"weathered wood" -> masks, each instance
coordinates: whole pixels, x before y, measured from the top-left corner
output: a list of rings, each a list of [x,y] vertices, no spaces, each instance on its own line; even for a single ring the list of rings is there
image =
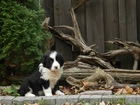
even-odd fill
[[[70,11],[71,17],[72,17],[73,27],[64,25],[58,26],[54,28],[49,26],[50,31],[55,34],[56,34],[56,37],[58,37],[63,40],[67,41],[71,43],[80,49],[80,51],[85,55],[79,55],[77,59],[73,62],[69,63],[72,67],[74,63],[75,68],[76,67],[81,68],[89,68],[93,69],[93,65],[100,66],[98,67],[113,69],[114,67],[109,63],[105,61],[109,61],[109,62],[121,55],[131,54],[135,59],[134,66],[133,64],[133,69],[135,69],[136,70],[138,66],[138,62],[140,58],[140,45],[136,43],[123,41],[118,39],[117,39],[114,41],[108,41],[108,43],[115,44],[116,46],[117,44],[120,49],[118,50],[111,51],[104,54],[97,53],[96,51],[91,48],[91,46],[86,45],[86,44],[83,38],[82,37],[78,23],[74,12],[73,7]],[[131,74],[131,75],[127,73],[117,74],[119,72],[112,73],[112,72],[109,74],[107,74],[111,76],[106,76],[108,75],[103,76],[107,83],[108,80],[107,79],[108,77],[112,78],[114,77],[115,78],[120,79],[122,75],[124,81],[124,77],[128,78],[128,77],[130,78],[126,80],[128,81],[131,77],[131,82],[133,77],[134,79],[134,75]],[[73,33],[73,35],[67,35],[63,32],[55,28],[64,28],[72,31]],[[95,72],[92,77],[93,80],[93,77],[96,77],[97,79],[98,75],[100,79],[102,78],[100,73],[98,73],[99,75],[95,74],[98,72]],[[67,67],[69,66],[65,67],[65,68],[69,68],[71,66]],[[139,77],[138,76],[136,79],[138,78],[138,82],[139,81]],[[84,74],[83,72],[82,76]],[[134,81],[132,82],[137,82],[135,81]],[[86,66],[81,66],[84,65]],[[106,74],[105,71],[104,73]],[[72,79],[71,77],[70,80]],[[77,79],[76,82],[77,84]],[[73,75],[75,75],[74,73]],[[135,75],[137,75],[136,73]],[[113,77],[111,77],[112,75]],[[75,71],[74,72],[75,74]]]
[[[79,1],[79,4],[75,7],[74,8],[75,11],[83,5],[88,1],[90,0],[76,0]]]
[[[119,31],[120,39],[125,40],[127,39],[126,30],[126,7],[125,3],[126,5],[126,0],[118,0],[118,4],[119,16]]]
[[[82,79],[77,79],[73,77],[69,76],[66,80],[70,85],[73,85],[79,88],[83,87],[83,83],[86,82],[94,82],[94,84],[92,84],[92,89],[93,87],[95,88],[96,86],[96,89],[100,87],[101,86],[105,88],[109,88],[107,89],[112,88],[118,88],[122,87],[120,88],[125,87],[128,85],[130,86],[128,87],[135,88],[138,86],[140,86],[138,83],[138,85],[132,84],[123,84],[117,83],[111,75],[103,70],[99,68],[98,67],[95,71],[95,73],[89,76]],[[101,79],[102,79],[106,82],[104,83],[99,83],[97,82]],[[89,86],[91,86],[90,84]]]
[[[110,74],[117,82],[125,83],[125,82],[129,83],[134,82],[140,82],[140,70],[133,71],[133,70],[117,69],[103,69],[106,73]],[[93,74],[95,74],[95,69],[89,68],[91,69],[89,69],[74,67],[70,68],[70,67],[68,68],[64,68],[63,74],[62,75],[61,80],[66,80],[67,77],[71,76],[77,79],[81,79],[91,76]],[[27,77],[30,75],[25,76],[21,76],[21,75],[19,76],[10,76],[6,77],[6,79],[13,82],[17,82],[22,81]]]
[[[136,24],[137,20],[136,22],[136,15],[137,17],[136,12],[136,0],[126,0],[126,12],[127,26],[127,40],[130,41],[136,42],[137,40],[137,22]]]
[[[86,26],[87,34],[87,41],[89,45],[96,44],[96,46],[94,46],[94,49],[98,52],[103,53],[104,51],[104,29],[103,14],[103,0],[90,0],[90,1],[86,3],[86,7],[89,7],[86,10],[86,22],[87,28]]]
[[[115,57],[119,57],[123,55],[129,54],[129,51],[125,49],[118,49],[116,50],[112,50],[108,52],[100,54],[101,55],[97,55],[99,56],[106,61],[111,61],[115,59],[117,58]]]
[[[126,7],[126,25],[127,37],[127,41],[131,41],[136,42],[137,40],[137,36],[140,36],[138,35],[137,34],[137,24],[136,15],[137,17],[136,8],[136,0],[126,0],[126,5],[125,3]],[[127,61],[126,67],[131,69],[131,68],[133,65],[131,65],[133,62],[133,58],[129,57],[130,58],[126,57],[126,59],[123,63],[125,64],[125,61]],[[132,70],[133,69],[135,68],[132,68]]]
[[[82,37],[87,42],[86,44],[88,45],[95,44],[97,45],[93,48],[99,52],[104,52],[112,50],[117,48],[112,45],[104,43],[102,42],[110,40],[114,40],[114,38],[119,38],[123,40],[140,41],[140,39],[139,34],[136,33],[140,31],[136,29],[139,28],[140,21],[139,23],[139,0],[89,0],[89,1],[85,3],[83,1],[85,0],[51,0],[53,1],[48,0],[44,0],[45,3],[43,4],[45,9],[46,9],[46,13],[45,11],[47,17],[51,17],[51,26],[58,26],[62,24],[68,25],[70,26],[72,25],[71,18],[69,12],[70,7],[74,7],[79,3],[77,2],[82,2],[84,3],[80,8],[75,11],[75,13],[77,17],[78,24],[80,28]],[[66,60],[74,60],[79,53],[79,51],[75,53],[77,54],[74,58],[75,51],[71,51],[74,47],[69,44],[64,43],[60,40],[56,40],[55,49],[61,52],[62,52]],[[130,60],[131,56],[125,56],[121,57],[116,60],[120,63],[121,68],[125,68],[132,69],[133,63],[133,58],[131,59]],[[71,33],[66,30],[65,29],[65,33],[67,33],[71,35]],[[137,19],[136,21],[136,17],[137,15]],[[130,62],[128,61],[131,60]]]
[[[140,6],[140,1],[138,0],[136,0],[136,10],[137,18],[136,16],[137,20],[137,40],[140,44],[140,8],[139,4]]]
[[[99,68],[98,67],[95,71],[95,73],[88,77],[81,79],[76,79],[72,77],[68,77],[66,80],[69,84],[74,85],[80,88],[81,86],[81,82],[95,82],[101,80],[99,79],[104,79],[106,83],[105,83],[108,88],[109,85],[109,88],[111,84],[117,84],[113,77],[109,74],[105,72]]]
[[[118,16],[119,18],[118,13],[118,0],[103,0],[104,6],[103,11],[104,9],[104,26],[105,32],[104,30],[105,34],[105,41],[112,40],[114,40],[114,38],[118,38],[119,37],[118,20]],[[105,43],[106,52],[107,51],[116,49],[116,47],[111,45],[109,45]]]
[[[71,18],[72,16],[73,27],[68,26],[64,25],[59,26],[55,26],[55,28],[51,27],[49,27],[51,32],[58,35],[55,36],[58,37],[61,39],[66,41],[66,42],[68,41],[80,49],[80,50],[83,54],[87,54],[91,55],[89,54],[95,55],[96,51],[91,48],[88,46],[86,44],[83,38],[82,37],[79,27],[77,21],[73,8],[70,10]],[[75,34],[73,35],[64,34],[62,31],[55,29],[56,27],[59,28],[64,28],[70,30]]]
[[[90,84],[86,86],[83,86],[83,82],[86,82],[86,80],[83,80],[87,78],[81,79],[77,79],[73,77],[69,76],[71,77],[68,77],[66,81],[70,84],[70,85],[75,86],[79,88],[82,88],[80,87],[85,88],[83,87],[91,89],[97,89],[101,87],[105,89],[106,88],[107,89],[111,89],[116,88],[114,89],[119,88],[126,88],[124,87],[128,86],[135,89],[136,87],[140,87],[140,84],[121,84],[116,82],[110,75],[105,73],[106,74],[101,75],[96,73],[96,74],[89,77],[89,78],[93,80],[90,82],[93,82],[91,86]],[[101,77],[107,80],[105,81],[108,83],[104,84],[99,84],[95,81],[98,80],[100,77],[101,79]],[[90,83],[89,80],[88,82]],[[107,77],[109,78],[106,78]]]
[[[113,66],[108,62],[103,61],[103,60],[98,57],[94,56],[98,53],[96,51],[91,48],[91,46],[86,45],[86,44],[83,38],[82,37],[79,27],[78,23],[77,22],[75,14],[73,8],[72,8],[70,12],[72,18],[73,26],[73,27],[68,26],[64,25],[59,26],[55,26],[55,28],[51,27],[49,27],[51,32],[55,34],[57,38],[58,36],[61,39],[66,41],[66,42],[68,41],[74,45],[78,48],[79,48],[82,53],[86,55],[87,55],[87,57],[85,56],[79,56],[77,60],[77,62],[81,61],[83,62],[85,58],[87,62],[88,61],[91,61],[87,63],[92,63],[92,64],[96,63],[104,68],[113,68]],[[62,32],[62,31],[55,29],[56,27],[59,28],[63,28],[71,30],[74,34],[72,35],[67,35]]]
[[[116,45],[118,45],[119,48],[122,49],[123,49],[123,51],[121,50],[121,52],[115,53],[114,54],[119,54],[117,55],[124,54],[122,55],[129,54],[133,56],[135,60],[133,66],[133,70],[136,70],[138,67],[138,62],[140,59],[140,45],[136,43],[132,42],[123,41],[118,39],[114,40],[116,41],[107,41],[108,43],[112,43]],[[109,56],[107,57],[105,58],[111,57],[111,54],[109,53],[107,52],[105,55]],[[114,52],[116,51],[112,51]],[[103,55],[104,57],[104,54]],[[113,53],[112,54],[113,55]]]
[[[92,57],[88,56],[81,55],[79,56],[78,56],[77,60],[83,62],[93,65],[99,65],[99,66],[107,69],[108,68],[112,69],[113,68],[114,68],[110,63],[106,62],[100,58],[95,56],[90,56]]]
[[[57,26],[63,24],[71,25],[73,23],[70,21],[65,21],[67,20],[71,20],[70,14],[69,13],[69,9],[71,6],[70,2],[67,0],[53,0],[54,6],[54,22],[53,26]],[[65,59],[68,60],[73,60],[73,58],[71,48],[72,46],[69,44],[68,44],[61,40],[57,38],[55,40],[55,50],[56,50],[62,53]],[[62,30],[67,33],[72,33],[68,30],[64,29]],[[71,56],[66,56],[69,55]]]
[[[127,80],[128,84],[130,82],[140,82],[140,70],[134,70],[136,71],[131,70],[119,69],[103,69],[106,73],[110,74],[113,78],[117,79],[117,81],[122,82],[126,82]],[[89,69],[75,67],[70,68],[64,69],[63,76],[62,74],[62,79],[65,79],[69,76],[71,76],[78,79],[82,79],[88,77],[93,74],[95,73],[95,69],[91,69],[93,68]]]
[[[76,59],[78,64],[79,60],[81,62],[87,63],[92,65],[96,65],[106,69],[109,68],[113,68],[113,67],[109,62],[110,62],[114,59],[121,55],[131,54],[135,59],[134,65],[133,66],[133,70],[136,70],[138,67],[138,62],[140,58],[140,45],[132,42],[128,42],[117,39],[114,41],[106,41],[109,43],[117,45],[121,49],[117,50],[108,52],[104,54],[97,53],[96,51],[91,48],[91,46],[86,45],[86,44],[83,38],[82,37],[75,14],[73,9],[71,9],[70,13],[72,18],[73,26],[74,27],[66,26],[67,25],[56,26],[59,28],[63,28],[71,30],[74,34],[72,35],[67,35],[63,33],[63,32],[52,27],[49,27],[50,31],[55,34],[57,34],[56,37],[58,37],[63,40],[68,41],[74,45],[78,48],[79,48],[82,53],[86,55],[87,56],[80,56]],[[103,60],[107,60],[105,61]]]
[[[48,26],[50,21],[50,17],[46,17],[44,21],[43,21],[41,25],[44,26],[47,31],[49,30]]]
[[[87,29],[86,21],[86,17],[87,19],[86,14],[86,4],[81,7],[79,8],[81,9],[76,10],[75,13],[79,27],[80,30],[82,34],[81,34],[84,40],[87,42],[87,32],[86,27]],[[78,2],[76,0],[72,0],[72,2]],[[74,7],[76,3],[73,3]],[[87,1],[87,3],[88,3],[88,2]]]
[[[45,10],[46,11],[45,14],[46,17],[50,17],[50,20],[49,25],[52,25],[50,26],[54,25],[54,19],[53,21],[54,17],[54,13],[53,9],[54,11],[53,4],[54,6],[53,1],[54,0],[43,0],[42,6]]]

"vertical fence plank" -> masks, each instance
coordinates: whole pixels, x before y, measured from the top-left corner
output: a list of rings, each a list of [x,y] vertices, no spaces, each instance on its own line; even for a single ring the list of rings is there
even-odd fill
[[[127,40],[136,42],[137,40],[137,32],[136,17],[136,0],[126,0],[126,12],[127,26]]]
[[[55,26],[60,25],[70,25],[71,27],[71,18],[69,10],[71,6],[71,4],[69,0],[54,0],[54,24]],[[73,60],[72,48],[72,46],[59,39],[57,39],[55,40],[55,44],[56,50],[57,50],[62,53],[66,61],[67,60]],[[70,31],[66,30],[62,30],[66,33],[70,33]]]
[[[103,16],[103,0],[91,0],[87,2],[86,7],[86,19],[87,29],[86,27],[87,33],[87,41],[90,45],[95,44],[96,44],[95,48],[93,48],[99,52],[104,52],[104,31]]]
[[[104,22],[105,36],[105,41],[111,40],[115,40],[114,39],[119,37],[118,26],[118,0],[104,0]],[[115,47],[109,44],[105,44],[106,51],[111,50],[115,49],[113,48]]]
[[[136,12],[137,18],[137,38],[139,39],[137,39],[139,42],[140,44],[140,0],[138,0],[136,1],[136,5],[137,9],[136,7],[137,14]]]
[[[126,0],[118,0],[118,5],[119,9],[118,7],[119,11],[119,38],[123,40],[126,40],[127,39],[126,32],[126,10],[125,3],[126,5]]]
[[[53,0],[43,0],[43,7],[45,10],[45,18],[48,17],[50,17],[50,21],[49,25],[53,26],[54,24],[54,19],[53,21],[54,17],[54,11],[53,4]]]
[[[118,2],[119,16],[119,35],[120,37],[119,38],[123,40],[127,40],[126,27],[126,0],[119,0]],[[124,57],[119,57],[120,63],[121,61],[120,66],[122,68],[127,68],[128,66],[127,59],[128,61],[128,56],[122,56]]]
[[[126,32],[127,36],[126,40],[129,41],[131,41],[136,42],[137,40],[137,34],[136,19],[136,0],[126,0],[126,5],[125,3],[126,7]],[[134,59],[132,56],[128,55],[121,57],[121,68],[126,69],[132,69],[133,65]]]

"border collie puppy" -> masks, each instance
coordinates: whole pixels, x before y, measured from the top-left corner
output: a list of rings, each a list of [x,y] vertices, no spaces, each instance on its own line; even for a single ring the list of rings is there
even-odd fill
[[[59,90],[58,81],[60,78],[63,71],[63,68],[64,60],[62,56],[62,55],[55,51],[51,51],[49,52],[42,57],[39,65],[39,69],[29,77],[26,78],[21,85],[20,89],[18,91],[21,96],[27,96],[25,97],[31,96],[29,97],[34,96],[39,96],[43,95],[48,96],[52,96],[52,94],[60,95],[64,95],[64,93],[63,93]]]

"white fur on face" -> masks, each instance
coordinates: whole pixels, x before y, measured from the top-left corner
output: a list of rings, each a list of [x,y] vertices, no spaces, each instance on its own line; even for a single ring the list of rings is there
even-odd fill
[[[52,58],[54,60],[52,64],[51,70],[55,70],[60,69],[60,64],[59,64],[57,60],[56,62],[56,58],[57,52],[54,52],[50,54],[50,58]]]

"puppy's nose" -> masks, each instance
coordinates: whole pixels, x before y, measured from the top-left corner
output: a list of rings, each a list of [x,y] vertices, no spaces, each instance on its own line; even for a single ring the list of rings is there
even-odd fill
[[[56,67],[55,65],[55,69],[58,69],[57,65]]]

